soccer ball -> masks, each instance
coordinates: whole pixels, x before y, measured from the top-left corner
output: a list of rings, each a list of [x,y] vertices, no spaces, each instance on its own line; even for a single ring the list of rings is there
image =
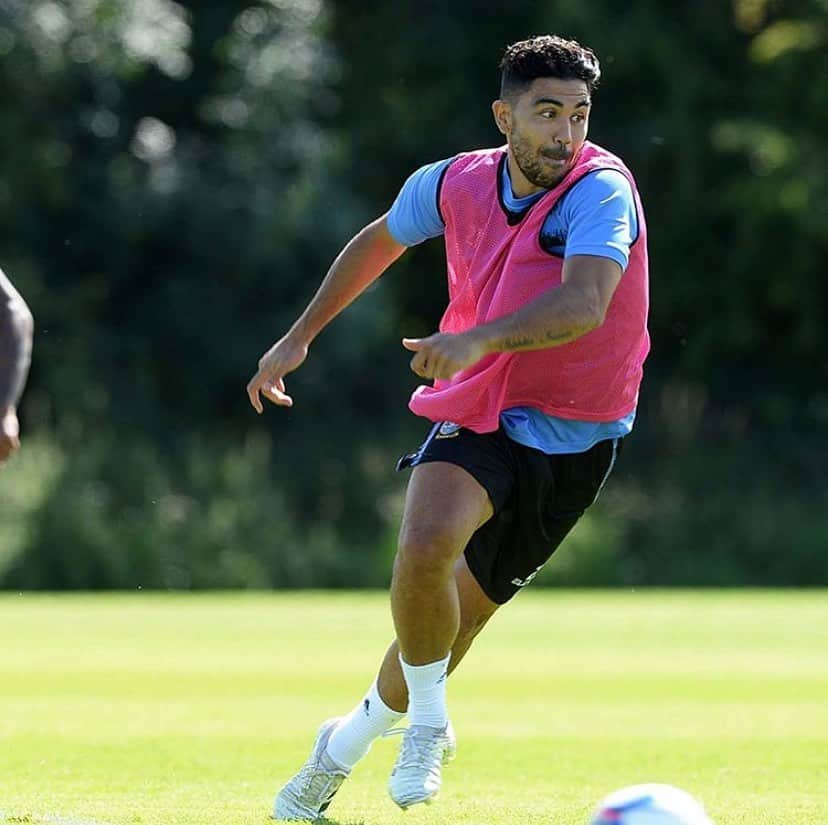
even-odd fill
[[[714,825],[701,804],[686,792],[673,786],[662,784],[640,784],[616,791],[603,800],[591,820],[591,825]]]

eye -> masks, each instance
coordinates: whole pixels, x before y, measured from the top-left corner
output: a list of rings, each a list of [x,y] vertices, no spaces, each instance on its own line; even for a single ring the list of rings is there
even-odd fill
[[[579,123],[585,121],[586,117],[582,114],[577,114],[572,117],[573,122]]]
[[[540,113],[541,118],[551,119],[557,116],[557,112],[553,110],[547,110]]]

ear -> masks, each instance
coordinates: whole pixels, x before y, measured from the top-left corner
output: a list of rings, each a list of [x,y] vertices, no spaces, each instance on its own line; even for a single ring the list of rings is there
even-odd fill
[[[493,116],[498,129],[504,135],[508,136],[512,127],[512,114],[510,105],[506,100],[498,99],[493,102],[492,107]]]

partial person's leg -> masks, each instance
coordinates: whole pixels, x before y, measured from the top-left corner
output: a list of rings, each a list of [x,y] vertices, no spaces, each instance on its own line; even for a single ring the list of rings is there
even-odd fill
[[[454,641],[448,666],[448,674],[452,673],[463,658],[477,635],[500,606],[487,597],[470,571],[462,554],[454,564],[454,578],[459,598],[460,614],[459,629]],[[377,679],[378,691],[385,705],[400,713],[405,713],[408,709],[408,691],[399,661],[399,643],[395,640],[387,651]]]
[[[338,764],[351,769],[369,750],[373,742],[401,719],[408,707],[408,694],[399,659],[399,649],[396,639],[388,648],[377,677],[365,697],[339,724],[331,736],[327,748],[328,753]],[[499,606],[485,595],[469,570],[462,555],[455,563],[454,575],[460,601],[460,628],[451,652],[449,674],[455,669],[468,650],[473,640]]]
[[[459,592],[453,573],[454,565],[476,530],[492,516],[493,510],[488,493],[466,470],[456,465],[438,461],[417,466],[413,472],[408,488],[391,588],[391,605],[399,651],[399,658],[409,698],[408,711],[410,724],[444,729],[448,720],[445,699],[445,683],[451,650],[460,629]]]
[[[452,648],[460,628],[460,613],[458,587],[453,574],[455,564],[475,531],[493,515],[493,508],[487,492],[464,468],[444,462],[421,464],[414,469],[408,488],[391,587],[391,606],[399,648],[404,662],[414,666],[426,665],[445,658]]]
[[[446,704],[446,684],[452,648],[457,640],[461,624],[460,595],[454,573],[454,565],[475,532],[490,519],[494,511],[488,492],[468,471],[454,464],[437,461],[416,466],[409,486],[391,588],[391,603],[399,650],[399,661],[408,695],[409,727],[405,730],[402,744],[389,781],[390,796],[402,808],[429,801],[437,794],[441,785],[442,765],[454,755],[455,745]]]
[[[394,579],[397,586],[419,567],[409,559],[421,547],[439,573],[435,578],[450,605],[447,614],[449,632],[445,634],[446,653],[456,647],[457,659],[448,666],[453,670],[464,655],[474,636],[498,607],[481,592],[460,555],[477,527],[487,521],[493,512],[488,492],[464,470],[447,462],[432,462],[416,467],[409,486]],[[396,642],[387,654],[379,676],[361,703],[347,717],[329,720],[321,727],[309,758],[303,767],[278,793],[274,809],[274,818],[283,820],[316,819],[324,812],[338,787],[373,741],[402,717],[402,709],[410,692],[403,676]],[[404,786],[405,795],[391,794],[402,807],[431,798],[439,786],[439,767],[442,757],[451,756],[450,734],[444,724],[441,728],[416,727],[407,734],[400,754],[422,749],[420,738],[408,734],[432,730],[435,736],[424,744],[427,751],[434,751],[437,785],[428,787],[423,795],[423,781],[413,797]],[[436,688],[445,706],[444,684]],[[426,771],[425,779],[435,776],[433,771]],[[433,681],[445,683],[440,673]],[[451,581],[444,580],[446,570]]]

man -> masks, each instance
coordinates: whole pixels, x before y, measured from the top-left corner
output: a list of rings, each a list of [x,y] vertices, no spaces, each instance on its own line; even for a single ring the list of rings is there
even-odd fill
[[[390,211],[360,231],[340,253],[311,302],[287,334],[264,355],[247,389],[253,407],[262,412],[262,396],[276,405],[292,406],[283,378],[302,364],[314,337],[411,245],[440,234],[445,236],[450,300],[437,333],[421,339],[403,339],[415,374],[435,382],[414,392],[410,409],[434,423],[423,445],[399,464],[412,467],[391,587],[391,604],[396,636],[366,697],[346,716],[323,723],[305,766],[282,788],[275,801],[276,820],[318,819],[352,768],[372,744],[407,712],[409,721],[389,783],[390,795],[401,808],[431,800],[441,786],[441,765],[454,754],[455,742],[446,707],[445,681],[493,613],[530,582],[598,494],[615,463],[621,440],[632,428],[643,364],[648,350],[646,228],[634,180],[620,159],[586,140],[592,92],[601,75],[596,55],[576,42],[545,35],[511,45],[502,59],[501,95],[491,108],[507,147],[473,151],[421,168],[407,181]]]
[[[0,467],[19,447],[19,424],[17,416],[17,406],[24,387],[30,363],[33,332],[33,318],[25,302],[0,269]]]

